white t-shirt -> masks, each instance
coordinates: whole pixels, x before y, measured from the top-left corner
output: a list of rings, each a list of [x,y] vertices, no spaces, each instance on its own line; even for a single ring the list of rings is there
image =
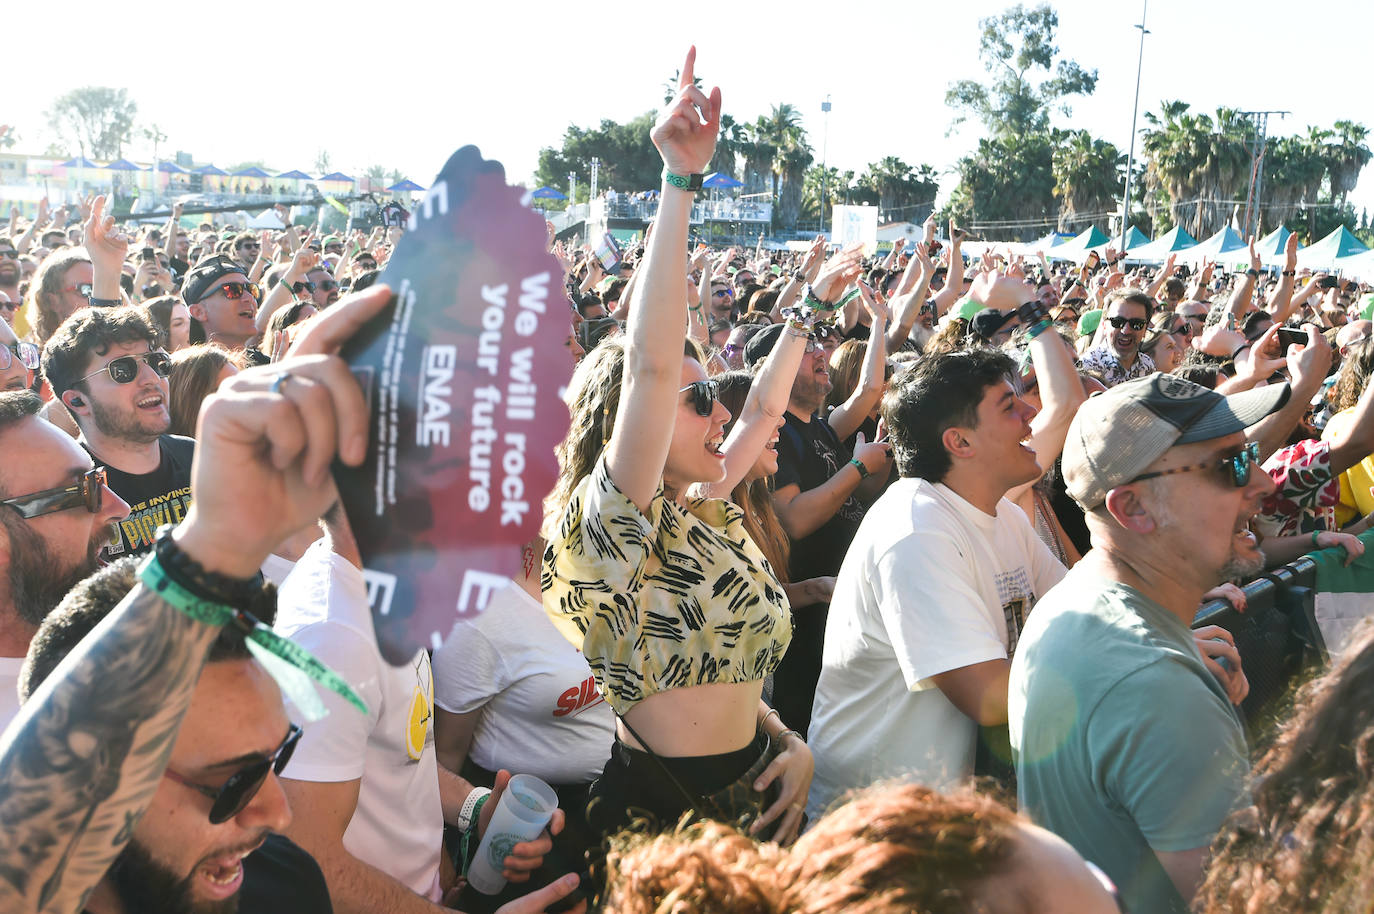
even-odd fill
[[[614,714],[596,689],[592,672],[582,653],[556,629],[540,603],[513,582],[492,595],[484,611],[474,618],[460,620],[433,657],[436,705],[450,713],[468,713],[482,708],[468,755],[482,768],[532,774],[552,784],[582,784],[599,776],[609,758],[614,736]]]
[[[0,733],[4,730],[17,714],[20,707],[17,685],[25,658],[0,657]]]
[[[976,727],[931,681],[933,675],[1011,655],[1029,607],[1066,573],[1038,537],[1022,511],[1004,497],[998,504],[996,517],[985,514],[942,484],[904,477],[893,485],[867,513],[844,560],[831,603],[809,737],[816,764],[808,811],[814,819],[847,790],[903,775],[936,787],[947,787],[972,774]]]
[[[343,837],[344,847],[355,857],[379,869],[426,897],[437,900],[443,821],[432,726],[433,682],[427,653],[420,649],[409,666],[393,667],[382,659],[377,645],[362,571],[330,550],[327,538],[311,544],[279,589],[276,630],[305,647],[347,681],[368,706],[366,717],[329,689],[318,690],[330,713],[322,720],[308,724],[284,775],[288,778],[319,783],[361,779],[357,808]]]

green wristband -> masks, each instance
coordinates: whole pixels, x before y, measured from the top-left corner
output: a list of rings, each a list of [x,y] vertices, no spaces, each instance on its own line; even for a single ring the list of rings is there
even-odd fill
[[[854,466],[861,476],[861,482],[869,478],[871,473],[859,458],[854,458],[849,461],[850,465]]]
[[[1312,531],[1312,542],[1314,548],[1321,548],[1319,544],[1318,536],[1321,531]]]
[[[165,602],[196,621],[218,627],[234,626],[241,631],[246,641],[271,654],[338,694],[366,715],[367,711],[365,703],[338,674],[326,666],[303,647],[279,635],[249,613],[223,604],[207,601],[172,578],[160,564],[157,553],[152,552],[139,570],[139,579]]]

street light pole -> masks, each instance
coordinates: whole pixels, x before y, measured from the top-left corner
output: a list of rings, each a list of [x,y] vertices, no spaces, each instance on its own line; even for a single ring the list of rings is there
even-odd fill
[[[831,94],[827,95],[821,106],[824,116],[822,169],[822,194],[819,218],[819,231],[824,231],[825,208],[827,199],[828,183],[827,153],[828,149],[828,121],[831,108]]]
[[[1150,33],[1145,27],[1148,0],[1142,0],[1142,21],[1134,27],[1140,30],[1140,39],[1136,85],[1125,183],[1121,213],[1121,243],[1120,252],[1124,255],[1126,246],[1129,215],[1129,202],[1137,124],[1138,107],[1143,59],[1143,51],[1145,36]]]
[[[590,199],[595,200],[598,190],[598,175],[600,164],[599,157],[593,156],[590,161]]]

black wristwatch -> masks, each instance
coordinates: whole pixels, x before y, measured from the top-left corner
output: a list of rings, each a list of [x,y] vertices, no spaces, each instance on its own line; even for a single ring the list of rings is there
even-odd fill
[[[88,306],[95,307],[113,308],[122,306],[125,303],[120,299],[108,299],[98,298],[93,296],[88,296]]]
[[[1246,270],[1246,275],[1252,278],[1257,278],[1259,275],[1259,270],[1252,267]]]

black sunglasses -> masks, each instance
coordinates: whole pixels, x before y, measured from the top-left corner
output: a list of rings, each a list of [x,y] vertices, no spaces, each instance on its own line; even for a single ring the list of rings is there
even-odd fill
[[[106,485],[106,471],[104,467],[96,467],[84,473],[77,484],[45,490],[0,501],[4,505],[12,506],[23,518],[32,518],[69,509],[78,506],[84,506],[92,514],[98,513],[102,505],[104,489]]]
[[[37,344],[25,341],[19,341],[12,344],[0,345],[0,370],[9,369],[16,355],[24,367],[34,371],[39,367],[41,355]]]
[[[251,242],[249,243],[244,243],[238,246],[241,249],[249,249],[260,250],[261,248],[260,244],[255,242]]]
[[[316,289],[316,284],[310,281],[302,281],[293,283],[291,287],[294,293],[299,294],[303,292],[308,292],[313,293]]]
[[[19,255],[16,249],[0,249],[0,257],[16,261],[19,259]]]
[[[332,279],[326,279],[318,283],[317,286],[321,291],[327,292],[335,290],[339,288],[339,283]]]
[[[128,355],[113,359],[101,368],[80,379],[80,381],[85,381],[103,372],[108,372],[111,379],[117,384],[129,384],[137,378],[139,371],[139,362],[146,362],[158,377],[165,378],[170,374],[171,358],[165,351],[159,349],[136,355]]]
[[[1231,481],[1236,488],[1242,488],[1248,485],[1251,475],[1251,467],[1259,462],[1260,448],[1258,442],[1250,442],[1245,445],[1239,453],[1219,460],[1142,474],[1129,481],[1132,483],[1153,478],[1200,470],[1218,468],[1229,471]]]
[[[718,395],[718,386],[716,381],[712,380],[694,382],[680,389],[679,393],[690,391],[690,399],[698,415],[708,417],[712,414]]]
[[[260,300],[260,288],[257,283],[249,282],[226,282],[215,287],[224,293],[225,297],[230,300],[238,300],[247,292],[256,300]]]
[[[303,731],[297,724],[291,724],[287,735],[280,745],[272,754],[241,769],[230,776],[220,788],[213,788],[193,782],[168,768],[162,773],[170,780],[199,792],[213,801],[209,814],[210,823],[216,825],[224,823],[241,812],[251,801],[265,782],[269,770],[281,774],[291,757]]]
[[[1133,331],[1138,332],[1144,330],[1147,325],[1146,320],[1137,318],[1130,319],[1118,316],[1107,318],[1109,324],[1116,330],[1120,330],[1127,326]]]

